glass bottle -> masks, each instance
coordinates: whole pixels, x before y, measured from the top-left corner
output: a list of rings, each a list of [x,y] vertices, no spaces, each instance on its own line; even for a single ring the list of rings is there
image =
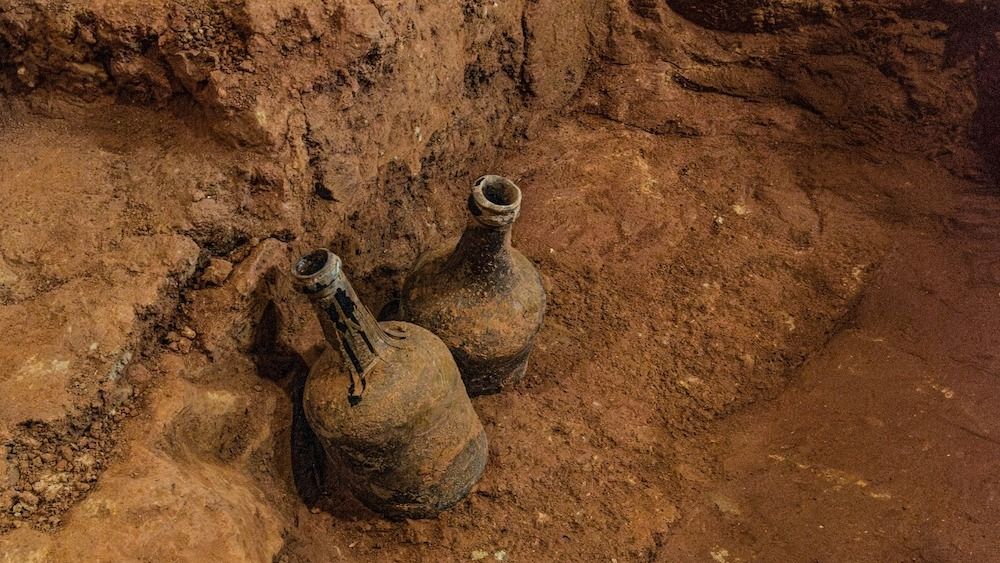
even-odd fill
[[[356,498],[374,511],[393,519],[431,517],[465,497],[483,473],[487,457],[487,439],[481,423],[468,398],[458,370],[446,346],[428,330],[411,324],[393,321],[380,324],[358,298],[342,270],[341,259],[324,248],[303,256],[292,268],[297,289],[310,297],[329,346],[312,366],[304,389],[303,404],[306,418],[328,456]]]
[[[541,326],[545,310],[546,298],[540,275],[533,263],[511,245],[511,229],[520,212],[521,191],[513,182],[501,176],[489,175],[476,180],[468,200],[469,222],[459,240],[422,256],[405,283],[400,302],[400,313],[403,319],[429,329],[441,338],[453,353],[470,396],[500,392],[523,377],[535,337]]]

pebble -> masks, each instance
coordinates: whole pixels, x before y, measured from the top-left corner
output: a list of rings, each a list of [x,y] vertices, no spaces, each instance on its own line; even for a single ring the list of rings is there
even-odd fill
[[[15,495],[13,491],[8,490],[0,493],[0,512],[5,512],[11,509],[11,508],[15,503]]]
[[[141,386],[149,382],[152,378],[152,374],[149,369],[144,366],[138,364],[134,364],[128,368],[128,378],[136,384]]]
[[[197,337],[197,333],[193,329],[188,326],[184,326],[179,330],[180,335],[185,338],[193,340]]]
[[[17,493],[17,497],[21,504],[27,507],[32,510],[38,505],[39,501],[39,497],[31,492],[26,491],[22,491]]]
[[[175,352],[182,354],[186,354],[190,352],[192,348],[192,344],[191,340],[184,338],[180,338],[175,341],[171,342],[168,346],[169,349]]]
[[[233,269],[233,264],[227,260],[216,258],[212,258],[203,273],[201,279],[206,285],[221,286],[229,277]]]

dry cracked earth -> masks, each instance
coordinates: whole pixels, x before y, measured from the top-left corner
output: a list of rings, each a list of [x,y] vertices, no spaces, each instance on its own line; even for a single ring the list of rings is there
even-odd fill
[[[354,1],[0,0],[0,394],[0,561],[690,561],[955,562],[1000,560],[995,531],[1000,525],[1000,208],[1000,5],[991,0],[728,0]],[[300,415],[305,371],[325,345],[308,305],[290,289],[291,258],[320,244],[340,254],[370,309],[391,306],[415,257],[461,232],[466,189],[483,173],[506,174],[525,192],[513,242],[540,268],[548,295],[549,311],[525,380],[510,392],[473,400],[490,438],[490,465],[471,497],[436,519],[388,522],[363,508],[330,476]]]

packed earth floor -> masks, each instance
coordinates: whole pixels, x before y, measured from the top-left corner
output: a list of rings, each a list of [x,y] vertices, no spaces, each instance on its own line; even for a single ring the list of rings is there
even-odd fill
[[[955,562],[1000,560],[1000,191],[993,177],[1000,101],[999,10],[990,3],[959,2],[947,13],[909,2],[786,11],[776,8],[744,31],[658,2],[555,2],[571,16],[530,3],[435,6],[419,3],[244,3],[236,15],[209,2],[85,5],[0,1],[0,370],[0,561],[691,561]],[[391,311],[402,279],[418,254],[459,234],[464,224],[464,193],[482,173],[504,174],[524,190],[513,242],[540,269],[549,307],[525,380],[505,393],[473,399],[491,442],[486,473],[469,498],[436,519],[390,522],[364,509],[330,475],[301,416],[302,378],[324,344],[310,306],[292,290],[288,274],[293,257],[322,244],[341,255],[370,309]],[[135,31],[139,8],[151,11],[149,30]],[[139,48],[127,42],[154,31],[158,40]]]

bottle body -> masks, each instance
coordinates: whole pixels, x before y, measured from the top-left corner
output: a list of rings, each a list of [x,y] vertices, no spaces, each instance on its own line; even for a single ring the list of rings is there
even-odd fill
[[[445,510],[465,497],[481,476],[487,459],[487,440],[483,428],[466,395],[459,373],[444,344],[432,334],[417,326],[394,322],[386,324],[389,329],[404,336],[402,347],[393,349],[369,374],[367,387],[360,401],[353,405],[345,391],[351,382],[338,351],[328,348],[310,370],[303,398],[306,419],[322,444],[333,466],[355,497],[372,510],[391,518],[427,518]]]
[[[497,176],[485,176],[474,185],[469,205],[472,218],[458,242],[423,255],[404,285],[400,307],[402,319],[427,328],[440,337],[451,351],[458,365],[470,396],[499,392],[522,378],[544,315],[546,298],[540,275],[532,262],[511,246],[511,225],[519,213],[520,190],[507,180]]]
[[[468,398],[458,370],[446,346],[427,329],[401,322],[377,323],[345,281],[334,283],[346,291],[326,290],[310,294],[330,345],[312,367],[304,388],[303,403],[306,418],[334,468],[355,497],[371,509],[389,518],[421,518],[433,516],[464,498],[479,479],[487,460],[487,441],[483,427]]]

